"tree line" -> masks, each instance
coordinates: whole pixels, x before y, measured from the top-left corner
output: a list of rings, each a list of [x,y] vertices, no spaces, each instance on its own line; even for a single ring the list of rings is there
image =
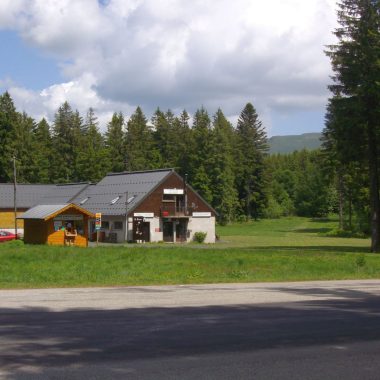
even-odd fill
[[[139,106],[127,121],[122,113],[114,113],[103,135],[99,130],[98,123],[94,110],[90,108],[84,118],[66,102],[58,108],[51,126],[45,119],[37,122],[26,114],[17,111],[9,93],[5,92],[0,98],[0,182],[12,181],[12,155],[17,156],[18,181],[28,183],[61,183],[91,181],[96,182],[109,172],[133,171],[173,167],[183,176],[187,176],[188,181],[219,214],[219,222],[226,223],[235,220],[266,217],[272,218],[287,215],[322,216],[334,209],[334,196],[325,196],[324,188],[329,192],[331,187],[320,169],[322,164],[319,152],[302,151],[287,155],[269,155],[266,132],[253,105],[248,103],[242,111],[235,128],[227,119],[220,108],[211,118],[205,107],[195,111],[190,124],[190,115],[185,111],[176,116],[169,110],[165,112],[157,109],[149,121]]]

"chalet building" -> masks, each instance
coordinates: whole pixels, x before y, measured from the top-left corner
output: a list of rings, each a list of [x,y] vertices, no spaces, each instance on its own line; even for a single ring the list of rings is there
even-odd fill
[[[215,210],[204,200],[172,169],[157,170],[116,173],[109,174],[95,185],[90,185],[75,198],[72,202],[93,213],[102,213],[102,219],[101,240],[112,242],[187,242],[192,241],[196,232],[207,232],[205,243],[215,243]],[[91,236],[95,239],[95,221],[90,221],[89,231]]]
[[[44,226],[43,220],[47,223],[50,232],[46,232],[46,225],[41,239],[49,243],[59,235],[52,230],[51,220],[59,222],[53,211],[65,209],[69,205],[73,205],[88,212],[84,218],[86,226],[81,228],[86,239],[96,240],[95,220],[91,215],[98,213],[102,213],[102,226],[98,236],[100,241],[120,243],[127,242],[187,242],[192,241],[196,232],[206,232],[205,242],[210,243],[215,242],[215,210],[198,194],[172,169],[114,173],[109,174],[96,184],[84,183],[57,185],[17,185],[17,201],[19,213],[29,212],[19,216],[19,228],[22,233],[23,221],[30,220],[37,210],[47,210],[50,214],[43,215],[39,221],[27,222],[29,225]],[[13,194],[13,184],[0,184],[0,229],[14,229]],[[72,224],[78,224],[75,217],[72,221],[66,220]],[[32,236],[25,231],[25,236]]]
[[[74,184],[64,184],[60,185],[48,184],[17,184],[17,192],[16,196],[17,202],[17,217],[23,215],[26,211],[39,204],[49,205],[58,204],[67,204],[81,192],[85,190],[86,187],[90,185],[89,183],[78,183]],[[14,232],[15,226],[14,201],[14,189],[13,184],[0,184],[0,229]],[[24,220],[18,218],[17,225],[19,234],[23,236],[24,226]]]
[[[41,198],[51,191],[56,186],[54,185],[26,184],[17,184],[17,215],[19,216],[39,202]],[[5,183],[0,183],[0,229],[14,232],[15,226],[14,201],[14,188],[13,184]],[[17,224],[18,228],[18,231],[22,236],[24,225],[22,220],[18,220]]]

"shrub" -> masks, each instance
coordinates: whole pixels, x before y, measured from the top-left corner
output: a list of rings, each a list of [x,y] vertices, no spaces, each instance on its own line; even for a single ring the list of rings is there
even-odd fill
[[[194,241],[196,241],[198,243],[203,243],[205,240],[207,233],[205,232],[196,232],[194,235]]]

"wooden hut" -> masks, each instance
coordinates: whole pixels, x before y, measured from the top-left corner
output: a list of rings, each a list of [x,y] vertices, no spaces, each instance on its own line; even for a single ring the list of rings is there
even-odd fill
[[[24,242],[34,244],[67,245],[86,247],[88,244],[88,218],[96,218],[92,213],[74,204],[64,204],[60,205],[39,205],[30,209],[17,219],[24,219]]]

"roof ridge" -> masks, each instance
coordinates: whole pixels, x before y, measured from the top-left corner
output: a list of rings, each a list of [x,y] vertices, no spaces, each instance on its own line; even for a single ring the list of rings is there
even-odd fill
[[[106,176],[110,176],[123,175],[129,174],[146,173],[158,172],[169,171],[175,171],[175,169],[173,168],[164,168],[160,169],[153,169],[145,170],[131,171],[115,172],[107,173]]]

